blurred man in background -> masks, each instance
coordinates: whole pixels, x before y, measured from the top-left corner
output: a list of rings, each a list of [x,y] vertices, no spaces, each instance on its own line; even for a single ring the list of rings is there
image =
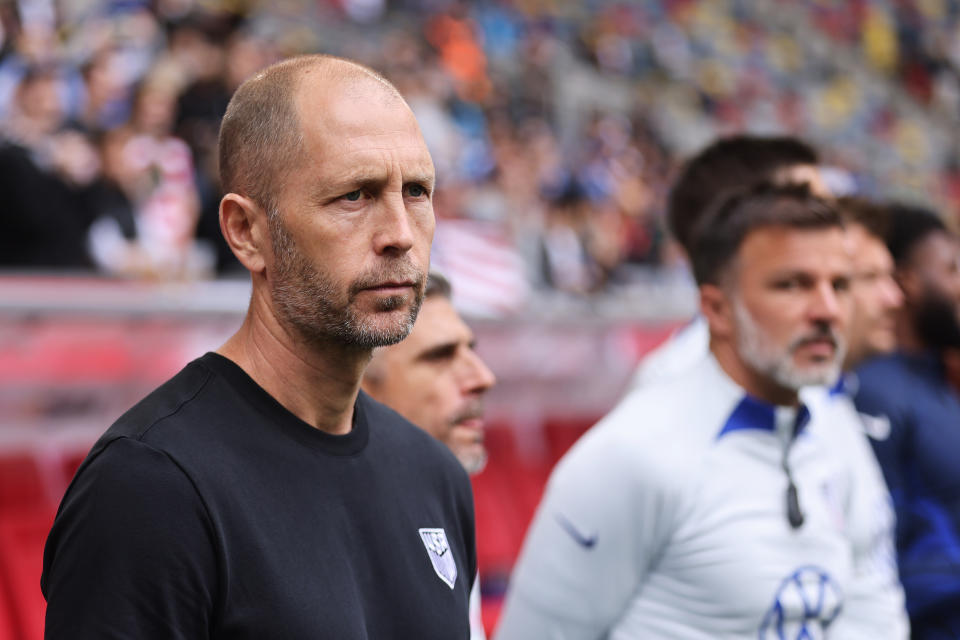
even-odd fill
[[[376,349],[362,380],[362,388],[374,399],[390,407],[440,441],[447,445],[469,474],[479,473],[485,465],[488,456],[484,444],[483,398],[495,382],[495,377],[476,352],[474,335],[454,308],[451,299],[452,291],[449,280],[434,270],[428,276],[423,303],[413,328],[408,336],[399,343]],[[480,640],[485,637],[482,621],[479,582],[478,578],[471,593],[470,608],[471,640]]]
[[[844,365],[844,371],[851,371],[866,359],[877,354],[888,353],[896,348],[896,316],[903,303],[903,295],[894,277],[894,262],[885,242],[890,223],[889,214],[883,206],[861,198],[851,197],[838,198],[837,206],[844,218],[849,252],[853,265],[852,293],[854,300],[854,310],[849,330],[849,347]]]
[[[851,537],[862,551],[861,560],[854,565],[855,579],[844,592],[848,611],[832,628],[832,634],[837,638],[857,637],[857,630],[876,628],[878,634],[905,635],[907,624],[904,613],[903,593],[898,581],[894,544],[895,516],[882,473],[863,432],[868,422],[861,419],[851,397],[857,386],[856,377],[851,371],[867,358],[892,351],[896,346],[895,319],[904,298],[893,276],[893,261],[885,242],[889,221],[885,208],[862,198],[842,197],[835,204],[844,222],[847,248],[851,263],[850,291],[853,302],[852,314],[846,334],[848,348],[843,364],[844,373],[830,386],[816,386],[803,389],[800,395],[820,421],[847,437],[844,447],[855,462],[844,470],[848,479],[860,489],[860,499],[848,505],[848,527]],[[891,607],[885,611],[878,611],[872,606],[879,591],[890,595]]]
[[[485,393],[496,383],[494,375],[476,353],[474,334],[452,306],[450,285],[445,277],[436,272],[431,272],[426,286],[424,301],[414,327],[406,338],[397,344],[377,349],[364,375],[362,387],[371,397],[389,406],[448,446],[467,471],[472,475],[482,470],[488,457],[484,444],[483,402]]]
[[[897,521],[896,549],[914,638],[930,640],[960,637],[960,467],[955,459],[960,448],[960,397],[948,381],[943,359],[960,348],[960,243],[933,211],[893,205],[888,240],[905,303],[896,320],[898,351],[871,360],[857,370],[859,384],[854,399],[863,416],[896,507]]]
[[[94,265],[86,249],[86,234],[94,215],[88,203],[89,186],[98,172],[98,160],[94,149],[78,131],[63,127],[63,110],[59,95],[63,86],[63,79],[57,66],[34,66],[26,71],[14,93],[7,121],[0,120],[0,200],[3,204],[0,219],[0,269],[13,267],[39,270],[60,269],[86,270]]]
[[[841,219],[835,208],[810,194],[807,187],[762,184],[728,197],[701,225],[691,255],[710,341],[708,354],[680,376],[634,392],[572,448],[553,473],[514,574],[498,636],[503,640],[535,638],[730,638],[823,637],[828,629],[843,638],[906,638],[901,589],[892,575],[884,583],[859,565],[877,563],[875,541],[861,537],[883,492],[859,482],[871,474],[850,473],[851,468],[872,464],[867,446],[850,446],[863,436],[848,423],[833,424],[811,415],[799,399],[800,388],[835,381],[845,356],[845,332],[852,310],[850,261]],[[871,589],[856,584],[868,574]]]
[[[797,138],[736,135],[715,141],[687,161],[670,191],[667,209],[667,225],[689,260],[693,258],[695,230],[709,210],[724,194],[766,180],[782,184],[809,184],[816,194],[825,195],[828,191],[818,171],[818,155],[815,149]],[[687,325],[643,359],[630,385],[635,388],[682,373],[706,355],[708,348],[709,334],[706,320],[699,314]]]

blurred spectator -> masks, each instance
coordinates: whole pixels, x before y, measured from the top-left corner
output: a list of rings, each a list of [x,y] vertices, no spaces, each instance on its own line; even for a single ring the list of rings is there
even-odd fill
[[[266,42],[244,31],[236,31],[226,36],[222,53],[212,39],[212,34],[200,34],[211,61],[203,73],[196,73],[193,79],[180,94],[177,102],[175,131],[190,147],[196,166],[198,195],[200,199],[200,210],[196,236],[216,249],[216,271],[221,272],[242,269],[222,238],[219,225],[219,204],[221,192],[219,186],[216,149],[220,122],[230,97],[241,82],[276,59]]]
[[[91,263],[85,248],[85,236],[92,217],[88,189],[98,170],[98,161],[95,151],[81,132],[63,127],[63,110],[59,95],[63,77],[54,66],[28,68],[17,86],[2,132],[0,143],[0,201],[3,205],[0,221],[0,266],[38,269],[61,268],[88,268]]]
[[[600,268],[589,252],[586,223],[588,202],[578,186],[572,183],[550,203],[541,241],[541,247],[543,259],[543,279],[546,284],[556,289],[570,293],[588,293],[598,288],[601,283]]]
[[[678,252],[663,234],[664,189],[679,159],[718,135],[738,132],[799,135],[823,148],[825,162],[850,171],[852,190],[873,197],[921,195],[956,217],[958,127],[952,126],[960,108],[960,14],[942,3],[857,0],[853,3],[787,2],[773,6],[736,0],[632,3],[603,0],[586,6],[543,3],[361,0],[335,3],[190,0],[115,2],[88,0],[82,3],[21,2],[0,4],[0,121],[10,130],[14,92],[28,69],[55,63],[61,72],[57,90],[62,118],[100,138],[151,111],[168,121],[161,136],[178,138],[190,148],[196,204],[178,204],[182,237],[172,244],[207,246],[205,258],[193,249],[158,250],[158,239],[140,239],[152,248],[131,264],[116,232],[95,231],[97,264],[104,272],[161,277],[197,277],[229,271],[234,263],[218,235],[219,191],[212,148],[224,102],[240,80],[282,55],[316,51],[352,56],[384,70],[408,95],[438,165],[437,214],[442,218],[480,220],[499,227],[526,259],[530,282],[591,293],[628,285],[647,267],[674,264]],[[544,246],[567,255],[579,243],[588,274],[543,278]],[[557,211],[554,200],[570,179],[578,183],[586,199],[575,216]],[[150,196],[125,189],[138,220]],[[150,85],[152,107],[140,106],[137,88]],[[114,218],[94,205],[95,218]]]
[[[161,76],[148,78],[136,90],[129,124],[105,135],[103,147],[106,169],[104,178],[112,183],[127,200],[134,225],[122,224],[118,215],[101,215],[91,228],[90,243],[92,254],[99,267],[109,273],[127,276],[170,278],[194,277],[210,274],[213,266],[212,249],[194,243],[199,204],[189,146],[171,134],[177,95],[167,79]]]
[[[85,100],[78,118],[79,123],[92,132],[112,129],[125,123],[129,116],[128,88],[125,83],[122,68],[122,53],[113,48],[106,48],[96,53],[81,67],[85,90]]]

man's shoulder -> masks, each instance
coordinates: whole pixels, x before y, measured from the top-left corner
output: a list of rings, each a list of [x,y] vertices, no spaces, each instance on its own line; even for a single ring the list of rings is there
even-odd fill
[[[652,384],[673,379],[685,373],[706,357],[709,351],[709,330],[706,320],[701,316],[697,316],[687,324],[675,332],[664,342],[649,353],[642,359],[630,384],[631,390]]]
[[[907,407],[922,398],[928,392],[928,385],[904,356],[895,353],[876,357],[869,360],[856,369],[856,386],[852,393],[853,400],[858,411],[873,415],[885,414]]]
[[[143,439],[158,425],[176,416],[188,405],[196,400],[213,376],[213,372],[198,359],[188,364],[180,371],[147,395],[117,419],[106,432],[102,439],[108,441],[121,437]]]
[[[685,376],[632,390],[615,408],[588,431],[569,452],[571,468],[588,468],[603,465],[619,466],[625,473],[640,474],[646,478],[665,478],[688,473],[692,460],[710,449],[735,402],[708,386],[709,373],[700,366],[694,368]]]
[[[911,364],[909,359],[901,354],[889,354],[870,359],[856,369],[856,374],[858,386],[857,393],[884,387],[891,384],[900,385],[914,385],[917,381],[917,372]],[[888,392],[897,391],[897,388],[887,388]]]
[[[716,362],[706,352],[698,361],[691,364],[682,375],[665,378],[639,388],[631,389],[618,405],[599,424],[609,424],[611,429],[621,429],[637,437],[658,439],[669,436],[674,441],[679,439],[691,444],[698,442],[705,444],[711,442],[743,393],[728,380],[724,380]],[[637,430],[636,425],[644,425]]]

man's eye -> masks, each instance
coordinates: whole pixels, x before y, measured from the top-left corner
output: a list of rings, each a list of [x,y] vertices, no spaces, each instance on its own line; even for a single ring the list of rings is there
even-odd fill
[[[408,194],[411,197],[418,198],[427,195],[426,189],[422,186],[418,184],[412,184],[407,186]]]
[[[362,192],[359,190],[355,190],[343,195],[342,198],[348,201],[355,202],[360,200],[362,196]]]

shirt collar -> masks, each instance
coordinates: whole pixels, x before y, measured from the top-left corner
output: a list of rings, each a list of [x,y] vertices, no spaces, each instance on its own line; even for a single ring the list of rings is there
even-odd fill
[[[731,412],[717,434],[718,440],[730,432],[752,429],[780,433],[786,432],[795,437],[805,429],[811,418],[810,412],[806,404],[802,403],[797,407],[775,405],[750,395],[727,375],[711,352],[703,363],[711,378],[710,386],[723,396],[732,408]]]
[[[830,397],[833,398],[842,395],[846,395],[852,397],[856,395],[859,388],[859,380],[856,374],[852,371],[841,374],[835,384],[828,391]]]
[[[810,413],[806,405],[802,404],[797,408],[779,406],[768,403],[749,395],[745,395],[735,407],[718,434],[718,439],[731,432],[750,429],[774,432],[784,428],[788,429],[794,437],[800,434],[810,421]]]

